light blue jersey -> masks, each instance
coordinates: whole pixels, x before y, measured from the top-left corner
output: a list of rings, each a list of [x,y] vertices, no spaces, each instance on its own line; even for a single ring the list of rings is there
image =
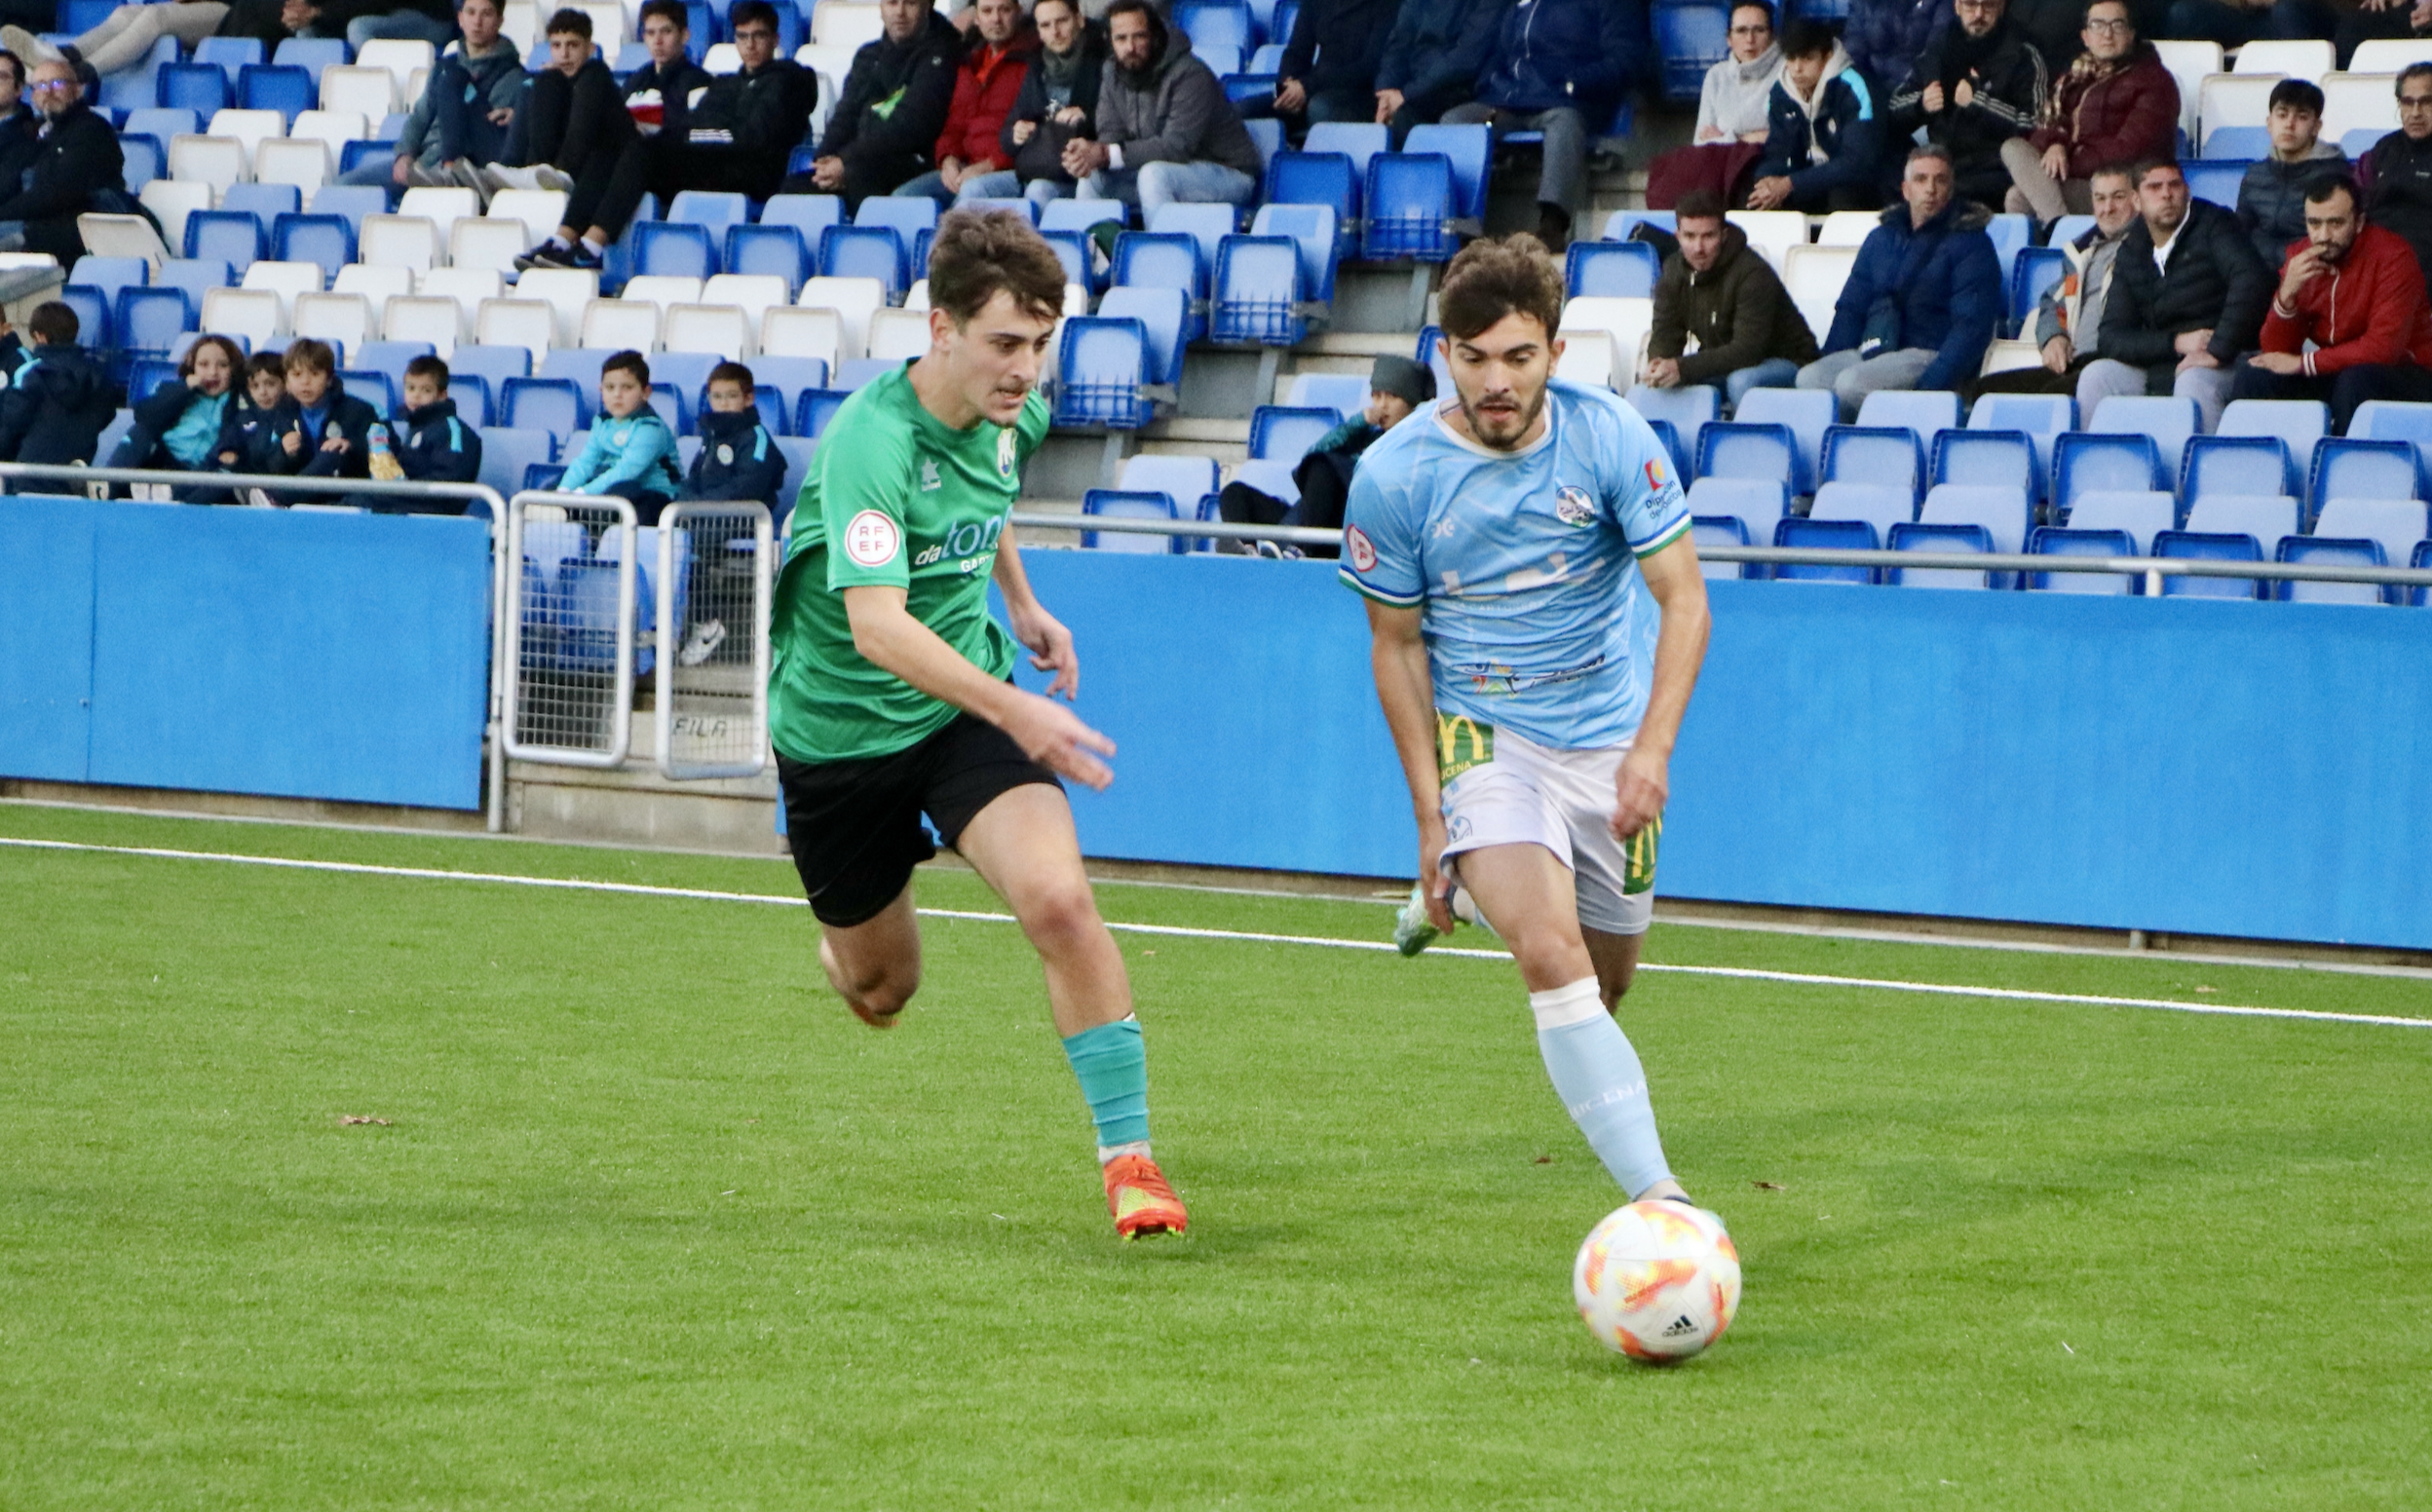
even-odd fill
[[[1342,577],[1351,587],[1385,604],[1423,608],[1436,707],[1554,748],[1611,747],[1632,737],[1644,714],[1652,676],[1652,637],[1641,636],[1645,583],[1636,563],[1688,533],[1691,520],[1666,450],[1643,419],[1610,392],[1554,379],[1548,387],[1548,431],[1537,445],[1517,455],[1491,451],[1458,435],[1444,418],[1454,401],[1395,428],[1362,456],[1348,500]]]

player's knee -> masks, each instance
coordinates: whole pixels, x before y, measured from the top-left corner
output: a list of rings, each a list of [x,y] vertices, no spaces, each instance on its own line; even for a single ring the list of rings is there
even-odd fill
[[[1079,948],[1104,931],[1091,892],[1084,880],[1048,888],[1025,902],[1020,921],[1026,934],[1040,951],[1049,954]]]

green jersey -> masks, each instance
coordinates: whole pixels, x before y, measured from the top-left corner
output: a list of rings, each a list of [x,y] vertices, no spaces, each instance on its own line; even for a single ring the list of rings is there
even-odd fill
[[[1010,675],[1015,643],[988,613],[987,595],[1001,532],[1019,493],[1021,465],[1045,441],[1050,409],[1036,391],[1010,429],[983,421],[965,431],[951,430],[923,406],[908,377],[908,363],[862,387],[835,415],[822,435],[792,515],[791,547],[775,588],[772,623],[771,733],[776,749],[794,761],[822,762],[881,756],[907,748],[948,724],[959,711],[861,658],[855,646],[841,590],[865,585],[903,587],[911,615],[992,678]]]

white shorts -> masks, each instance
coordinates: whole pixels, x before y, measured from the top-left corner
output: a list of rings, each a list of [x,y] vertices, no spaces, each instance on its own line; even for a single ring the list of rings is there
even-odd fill
[[[1574,873],[1578,922],[1589,929],[1623,935],[1643,934],[1651,923],[1660,817],[1626,843],[1615,839],[1608,826],[1615,804],[1615,772],[1631,745],[1577,750],[1546,748],[1507,731],[1438,713],[1438,750],[1442,812],[1448,827],[1446,869],[1461,852],[1505,844],[1538,844],[1553,852]]]

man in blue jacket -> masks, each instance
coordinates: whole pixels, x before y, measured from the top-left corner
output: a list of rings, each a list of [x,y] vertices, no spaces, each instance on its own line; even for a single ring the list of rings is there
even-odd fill
[[[1389,126],[1392,145],[1398,151],[1411,127],[1438,122],[1450,108],[1468,102],[1511,0],[1403,0],[1376,70],[1375,121]]]
[[[1926,144],[1909,153],[1901,185],[1902,204],[1887,210],[1861,247],[1839,300],[1822,358],[1799,370],[1797,387],[1834,390],[1843,422],[1853,421],[1867,394],[1881,390],[1955,390],[1976,376],[2004,306],[2000,263],[1984,229],[1991,213],[1973,203],[1955,203],[1953,164],[1945,148]]]
[[[1453,124],[1490,123],[1498,136],[1516,132],[1539,132],[1544,136],[1539,193],[1540,240],[1557,252],[1567,245],[1574,216],[1585,208],[1587,159],[1591,134],[1605,128],[1633,80],[1633,59],[1648,51],[1646,18],[1639,0],[1521,0],[1504,17],[1494,50],[1478,82],[1475,101],[1449,110],[1442,119]]]

